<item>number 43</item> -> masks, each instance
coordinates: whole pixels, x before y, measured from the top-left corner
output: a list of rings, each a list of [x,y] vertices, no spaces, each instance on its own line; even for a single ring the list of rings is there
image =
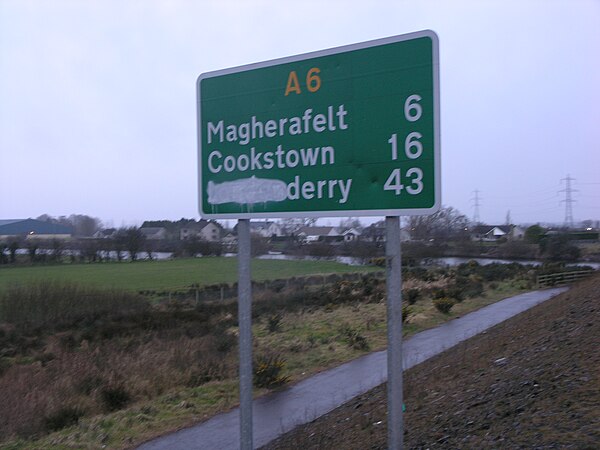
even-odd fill
[[[406,188],[406,192],[411,195],[415,195],[421,193],[423,189],[423,171],[419,168],[409,168],[405,176],[411,179],[411,184],[405,187],[402,183],[401,176],[401,169],[395,168],[391,173],[384,185],[384,190],[394,191],[396,195],[400,195],[402,190]]]

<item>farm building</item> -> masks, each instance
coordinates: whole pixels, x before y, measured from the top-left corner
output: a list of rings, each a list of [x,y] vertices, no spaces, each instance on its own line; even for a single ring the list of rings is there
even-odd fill
[[[67,226],[33,219],[15,219],[11,220],[0,220],[0,240],[19,237],[19,238],[36,239],[67,239],[71,237],[73,233],[72,228]]]

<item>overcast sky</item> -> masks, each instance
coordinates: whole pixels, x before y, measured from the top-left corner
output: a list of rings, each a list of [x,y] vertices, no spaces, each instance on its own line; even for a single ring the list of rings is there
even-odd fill
[[[479,190],[479,219],[489,223],[504,223],[508,210],[513,223],[562,222],[565,217],[565,182],[560,180],[572,176],[574,220],[600,219],[600,0],[484,1],[199,1],[48,1],[0,0],[0,219],[35,217],[44,213],[56,216],[77,213],[95,216],[112,225],[133,224],[148,219],[197,218],[197,160],[195,80],[200,73],[426,29],[435,30],[440,40],[442,202],[473,218],[474,190]]]

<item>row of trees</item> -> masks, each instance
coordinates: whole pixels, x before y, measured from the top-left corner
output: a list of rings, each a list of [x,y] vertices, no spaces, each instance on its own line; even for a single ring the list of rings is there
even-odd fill
[[[182,241],[177,241],[166,249],[161,248],[159,242],[147,239],[143,233],[137,227],[125,227],[117,230],[111,238],[96,239],[82,238],[66,241],[58,239],[45,240],[39,239],[28,239],[24,236],[0,243],[0,264],[14,264],[20,261],[31,263],[75,261],[86,262],[100,262],[108,259],[121,261],[127,259],[135,261],[142,257],[153,259],[153,253],[162,250],[168,250],[179,256],[193,256],[197,254],[218,256],[222,254],[222,245],[218,242],[208,242],[195,237]],[[256,242],[254,246],[257,250],[268,249],[266,240],[260,242]],[[17,258],[18,249],[26,249],[26,255],[21,258]]]
[[[17,249],[26,249],[29,262],[62,261],[67,257],[73,260],[95,262],[103,259],[103,253],[113,252],[117,260],[124,260],[126,251],[132,261],[137,260],[140,253],[145,250],[149,252],[146,239],[142,232],[137,227],[126,227],[118,229],[112,239],[77,239],[66,242],[60,239],[43,240],[39,239],[28,239],[24,236],[13,238],[6,242],[0,242],[0,264],[9,264],[17,262]]]

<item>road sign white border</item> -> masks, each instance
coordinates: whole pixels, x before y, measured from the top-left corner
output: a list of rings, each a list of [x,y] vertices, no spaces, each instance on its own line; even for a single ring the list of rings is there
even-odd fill
[[[383,38],[302,54],[203,73],[196,80],[197,96],[197,123],[198,155],[197,173],[198,177],[198,208],[201,217],[209,219],[234,219],[319,217],[378,216],[422,215],[432,214],[438,211],[441,205],[441,165],[440,142],[440,94],[439,71],[439,40],[437,34],[431,29]],[[202,208],[202,149],[201,104],[201,81],[205,79],[235,73],[326,56],[393,43],[416,39],[426,37],[431,38],[432,46],[434,124],[434,204],[431,208],[399,209],[314,211],[243,213],[203,213]]]

